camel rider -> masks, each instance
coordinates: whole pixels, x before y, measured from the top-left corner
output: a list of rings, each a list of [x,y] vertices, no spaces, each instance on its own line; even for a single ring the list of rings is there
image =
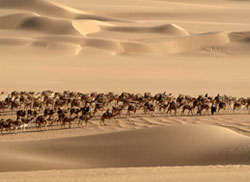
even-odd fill
[[[217,96],[216,95],[215,99],[218,100],[220,99],[220,95],[218,93]]]
[[[108,108],[106,111],[106,115],[111,116],[112,114]]]
[[[158,100],[158,102],[161,102],[163,99],[162,93],[161,95],[160,93]]]
[[[201,107],[202,106],[198,105],[197,116],[198,114],[201,115]]]
[[[86,108],[85,106],[82,110],[82,115],[86,115],[89,111],[90,113],[90,107],[88,105]]]

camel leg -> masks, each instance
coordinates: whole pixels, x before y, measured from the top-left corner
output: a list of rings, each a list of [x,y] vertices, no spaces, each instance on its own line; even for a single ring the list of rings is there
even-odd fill
[[[185,110],[184,108],[181,113],[181,115],[185,115],[185,112],[184,114]]]
[[[79,118],[78,127],[80,127],[81,120]]]

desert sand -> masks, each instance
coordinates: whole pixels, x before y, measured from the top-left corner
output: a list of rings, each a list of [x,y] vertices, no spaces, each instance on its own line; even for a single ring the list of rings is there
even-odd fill
[[[223,94],[248,97],[250,89],[250,59],[250,1],[218,0],[203,1],[199,0],[108,0],[104,1],[96,0],[0,0],[0,63],[1,91],[24,90],[39,91],[49,89],[57,91],[70,90],[85,92],[106,92],[110,91],[118,93],[125,91],[137,93],[149,92],[156,93],[165,91],[175,94],[182,93],[192,95],[209,93],[210,95]],[[108,127],[99,127],[99,121],[92,121],[90,126],[83,129],[75,128],[67,130],[54,130],[43,132],[30,132],[0,136],[0,181],[80,181],[150,181],[154,180],[161,181],[169,180],[182,181],[250,181],[249,168],[250,160],[249,115],[233,115],[186,117],[179,116],[173,117],[160,116],[150,117],[146,116],[114,119]]]
[[[189,181],[200,180],[209,181],[213,180],[218,181],[224,180],[231,181],[248,181],[250,177],[249,174],[249,162],[250,164],[249,151],[250,142],[249,133],[249,115],[237,114],[233,115],[199,116],[139,116],[128,118],[119,118],[112,120],[108,126],[100,126],[98,120],[93,120],[88,127],[59,130],[51,130],[40,132],[28,131],[16,134],[7,134],[1,136],[1,154],[0,179],[8,181],[44,181],[45,179],[49,181],[71,181],[73,176],[74,181],[79,181],[83,180],[90,181],[116,181],[118,176],[123,181],[150,181],[154,179],[158,181],[171,180],[185,180]]]

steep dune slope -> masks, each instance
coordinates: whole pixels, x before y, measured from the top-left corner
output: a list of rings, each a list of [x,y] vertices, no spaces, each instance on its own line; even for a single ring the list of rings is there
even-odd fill
[[[10,0],[12,1],[6,0],[0,0],[0,6],[1,8],[12,9],[18,9],[35,12],[42,15],[55,17],[60,18],[67,18],[71,19],[76,17],[79,13],[83,14],[83,12],[76,10],[72,8],[68,8],[67,6],[59,5],[55,3],[45,0]]]
[[[75,35],[80,34],[73,27],[71,22],[66,20],[61,20],[45,17],[41,17],[37,15],[29,13],[21,13],[19,14],[13,14],[0,17],[0,29],[21,29],[34,31],[46,34],[52,34],[61,35],[61,34],[65,35],[69,34],[71,35]]]

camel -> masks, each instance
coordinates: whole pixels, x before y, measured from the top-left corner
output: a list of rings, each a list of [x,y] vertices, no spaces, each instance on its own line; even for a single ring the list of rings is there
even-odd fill
[[[24,106],[24,110],[25,110],[29,109],[27,108],[32,109],[32,101],[30,100],[25,100],[23,104]]]
[[[20,129],[24,131],[25,131],[27,126],[29,126],[33,119],[34,118],[29,118],[27,119],[23,119],[21,120],[22,122],[21,126],[20,124]]]
[[[48,123],[47,119],[44,119],[46,118],[42,115],[41,115],[37,117],[35,122],[37,127],[37,128],[41,128],[43,125],[46,131],[47,129]]]
[[[16,132],[19,128],[21,131],[22,125],[22,121],[18,121],[18,120],[15,121],[11,119],[7,119],[9,120],[6,120],[6,122],[11,123],[13,127],[13,130],[14,128]]]
[[[0,110],[3,110],[8,108],[8,103],[7,105],[5,101],[0,101]]]
[[[102,103],[96,103],[94,111],[96,112],[99,111],[103,111],[103,110],[105,107],[106,106]]]
[[[82,112],[82,115],[85,115],[90,112],[90,107],[89,106],[85,106],[85,107],[80,108],[80,112]]]
[[[65,116],[62,120],[61,123],[61,128],[64,128],[62,127],[66,128],[66,123],[68,123],[68,127],[71,128],[72,124],[72,121],[76,119],[77,117],[72,118],[70,117]]]
[[[19,120],[20,118],[24,118],[26,115],[26,111],[22,110],[18,110],[16,113],[17,119],[15,120]]]
[[[60,108],[57,110],[58,119],[57,120],[57,126],[59,122],[60,124],[63,119],[64,118],[65,118],[66,111]]]
[[[163,111],[162,110],[162,108],[164,113],[165,113],[167,108],[168,108],[169,104],[163,103],[165,104],[159,104],[159,112]]]
[[[209,104],[201,104],[200,107],[200,114],[202,114],[202,111],[205,110],[205,111],[208,115],[210,107]]]
[[[116,116],[121,114],[123,109],[124,109],[124,106],[122,105],[120,105],[116,107],[113,106],[112,109],[112,114]]]
[[[13,110],[21,107],[21,104],[18,100],[17,102],[17,98],[15,98],[15,100],[11,102],[11,110]]]
[[[27,118],[31,118],[32,117],[36,118],[38,114],[37,111],[29,109],[27,112]]]
[[[53,98],[46,98],[46,100],[44,102],[45,106],[47,107],[51,106],[53,109],[54,107],[55,102]]]
[[[52,120],[51,119],[55,113],[56,112],[52,109],[47,108],[44,110],[44,114],[43,114],[45,118],[48,117],[48,120]]]
[[[193,116],[193,111],[194,107],[187,104],[186,103],[183,107],[182,112],[180,113],[184,114],[185,110],[188,110],[188,114],[190,114],[190,112]]]
[[[148,112],[152,112],[152,114],[155,110],[155,106],[154,105],[149,103],[150,102],[148,102],[144,104],[144,113],[147,114]]]
[[[115,116],[113,114],[108,111],[110,110],[108,110],[104,113],[103,113],[102,117],[101,115],[100,125],[107,125],[105,123],[105,119],[109,119],[109,120],[113,117]]]
[[[178,107],[177,103],[174,101],[172,101],[169,105],[167,112],[168,115],[168,113],[173,114],[170,112],[175,111],[175,115],[176,115]]]
[[[127,115],[130,115],[130,112],[133,112],[135,116],[137,109],[135,106],[131,105],[129,105],[127,111]]]
[[[219,114],[220,110],[223,110],[225,113],[226,107],[226,103],[224,102],[219,102],[218,107],[218,112]]]
[[[78,116],[78,115],[81,111],[81,109],[75,108],[71,108],[70,111],[70,116],[71,118],[74,113],[76,116]]]
[[[15,120],[15,121],[11,119],[6,120],[6,122],[11,123],[12,123],[13,127],[15,130],[16,132],[19,128],[22,132],[22,130],[25,131],[27,126],[28,126],[33,119],[33,118],[28,119],[22,118],[20,122],[20,120]]]
[[[73,99],[70,104],[71,104],[71,108],[74,107],[80,107],[81,103],[80,99]]]
[[[33,102],[32,108],[35,110],[37,110],[38,108],[39,112],[43,107],[43,102],[38,99],[35,99]]]
[[[85,124],[85,128],[86,127],[90,119],[94,117],[94,113],[90,114],[92,113],[88,114],[82,115],[79,117],[78,127],[81,127],[79,126],[83,127],[83,124],[82,124],[84,120]]]
[[[239,110],[241,107],[241,103],[239,102],[235,102],[233,105],[233,110],[235,113],[235,110]]]
[[[14,126],[12,122],[10,122],[10,120],[3,121],[5,120],[1,119],[0,122],[0,126],[1,133],[2,135],[4,129],[6,132],[11,132],[12,129],[14,129]]]

